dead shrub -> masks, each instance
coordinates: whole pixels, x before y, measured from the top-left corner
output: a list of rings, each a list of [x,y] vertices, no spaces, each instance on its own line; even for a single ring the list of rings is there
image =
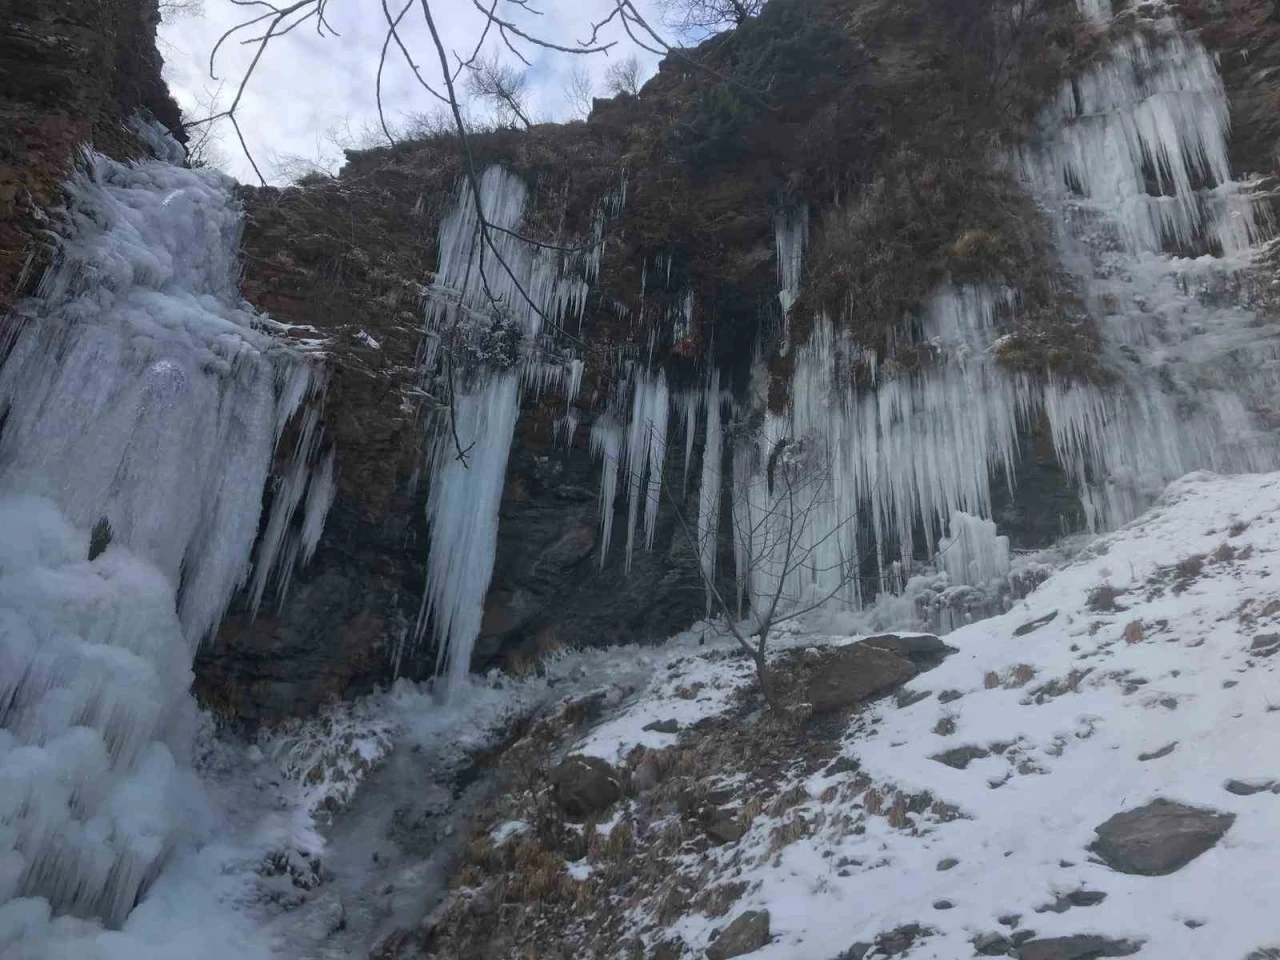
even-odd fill
[[[1001,686],[1001,681],[999,675],[994,671],[988,671],[984,677],[984,687],[989,690],[997,688]]]

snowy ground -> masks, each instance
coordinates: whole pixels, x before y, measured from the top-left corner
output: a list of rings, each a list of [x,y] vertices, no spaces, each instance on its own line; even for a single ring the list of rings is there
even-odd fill
[[[743,910],[768,909],[773,939],[751,957],[829,959],[910,923],[932,932],[910,947],[911,958],[969,957],[976,937],[1032,931],[1040,938],[1085,934],[1143,943],[1139,956],[1242,959],[1255,949],[1279,945],[1280,796],[1265,789],[1243,797],[1224,788],[1228,781],[1280,782],[1280,699],[1268,635],[1280,632],[1280,585],[1270,570],[1280,547],[1280,474],[1227,478],[1198,473],[1174,484],[1159,505],[1139,520],[1093,543],[1008,613],[947,635],[957,653],[907,684],[905,696],[877,701],[835,734],[834,751],[859,764],[809,766],[799,778],[784,770],[757,801],[740,840],[683,846],[668,867],[708,891],[742,885],[716,912],[699,901],[671,916],[644,895],[617,902],[625,927],[649,948],[679,936],[686,957],[699,957],[718,931]],[[740,717],[752,670],[726,640],[703,627],[655,649],[596,651],[564,656],[526,682],[491,678],[446,701],[406,684],[248,747],[202,736],[198,765],[218,827],[199,849],[179,852],[119,933],[68,920],[35,956],[128,958],[153,956],[360,957],[390,931],[415,925],[446,890],[454,855],[489,784],[469,781],[472,754],[493,746],[514,719],[604,690],[602,721],[555,751],[591,753],[621,767],[635,766],[638,745],[654,753],[687,746],[715,718]],[[1087,849],[1103,820],[1160,797],[1232,813],[1237,819],[1218,845],[1169,877],[1123,876],[1093,859]],[[597,854],[561,866],[569,882],[608,891],[618,877]],[[811,634],[812,622],[781,635],[777,648],[848,644],[857,638]],[[630,790],[597,831],[639,822],[636,792]],[[527,823],[487,823],[494,846],[519,842]],[[731,791],[743,779],[735,772],[697,768],[690,775]],[[987,752],[958,770],[933,758],[959,746]],[[1104,900],[1055,912],[1042,909],[1081,889]],[[636,846],[619,867],[640,869],[646,851]],[[643,728],[674,719],[677,733]]]
[[[774,816],[760,812],[739,841],[688,852],[676,868],[696,877],[701,888],[738,881],[745,889],[726,915],[714,918],[695,910],[670,923],[655,922],[655,902],[631,904],[631,928],[649,947],[678,934],[689,956],[700,956],[716,931],[744,909],[768,909],[773,939],[752,958],[831,958],[902,925],[919,924],[933,932],[910,949],[912,958],[972,957],[977,936],[1034,930],[1037,938],[1090,934],[1143,943],[1139,956],[1238,959],[1260,948],[1280,946],[1280,874],[1280,796],[1267,789],[1244,797],[1224,788],[1228,781],[1280,782],[1280,693],[1267,634],[1280,630],[1280,581],[1272,575],[1280,542],[1280,474],[1226,478],[1195,473],[1171,486],[1163,500],[1142,518],[1097,542],[1005,615],[960,629],[945,638],[959,652],[906,686],[925,698],[901,707],[908,697],[880,701],[856,718],[843,737],[842,754],[861,762],[861,773],[815,774],[798,783],[800,803]],[[682,729],[725,710],[751,674],[740,658],[672,656],[656,673],[647,692],[572,748],[618,763],[638,745],[662,749],[688,735],[643,730],[654,720],[677,719]],[[1168,877],[1120,875],[1089,854],[1095,828],[1113,815],[1160,797],[1230,813],[1237,819],[1218,845]],[[932,758],[962,745],[988,753],[958,770]],[[1081,889],[1102,902],[1053,911],[1044,908]],[[946,805],[917,813],[894,801],[926,794]],[[593,867],[571,863],[569,875],[585,880]],[[790,836],[778,829],[802,817],[807,822]]]

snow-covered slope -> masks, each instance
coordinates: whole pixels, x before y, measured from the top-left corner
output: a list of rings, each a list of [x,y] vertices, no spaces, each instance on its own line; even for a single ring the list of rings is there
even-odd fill
[[[1091,546],[1006,615],[960,629],[945,638],[958,652],[910,682],[896,699],[882,700],[855,717],[839,741],[840,755],[856,760],[790,782],[782,773],[759,813],[738,816],[748,825],[741,839],[703,849],[684,847],[675,871],[697,877],[699,890],[735,882],[745,885],[731,908],[718,918],[695,909],[655,922],[656,897],[632,903],[629,928],[648,946],[679,936],[681,956],[701,956],[716,933],[744,910],[768,910],[772,940],[750,956],[761,959],[883,956],[892,943],[881,935],[914,923],[932,933],[915,938],[910,957],[959,958],[975,954],[1048,957],[1113,956],[1121,952],[1070,952],[1089,944],[1051,939],[1088,934],[1113,942],[1103,949],[1159,958],[1244,958],[1256,949],[1280,946],[1280,874],[1280,797],[1267,786],[1280,778],[1280,694],[1270,654],[1280,650],[1280,579],[1272,575],[1280,542],[1280,474],[1227,478],[1199,472],[1174,483],[1154,510]],[[640,729],[657,718],[677,718],[688,739],[695,720],[723,712],[750,675],[740,659],[688,657],[660,672],[647,695],[575,748],[617,762],[636,745],[675,746],[679,736]],[[1166,876],[1130,875],[1111,868],[1089,850],[1105,820],[1160,798],[1235,816],[1217,844]],[[960,746],[976,749],[954,755],[950,766],[937,757]],[[799,787],[790,806],[768,802]]]

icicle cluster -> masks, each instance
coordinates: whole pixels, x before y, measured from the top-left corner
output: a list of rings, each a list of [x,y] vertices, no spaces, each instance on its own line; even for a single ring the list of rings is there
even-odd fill
[[[1113,527],[1135,516],[1172,479],[1196,467],[1227,471],[1276,469],[1277,445],[1253,412],[1280,407],[1280,331],[1241,308],[1214,302],[1274,226],[1254,205],[1247,186],[1231,181],[1226,142],[1228,103],[1214,63],[1198,42],[1166,18],[1150,36],[1129,36],[1042,110],[1039,135],[1018,154],[1015,165],[1058,225],[1058,247],[1100,323],[1106,363],[1122,375],[1110,388],[1007,373],[995,361],[1004,322],[1017,312],[1015,291],[944,284],[924,306],[916,347],[930,357],[917,373],[880,369],[823,317],[796,355],[791,409],[783,421],[768,417],[753,446],[734,450],[736,553],[746,593],[758,605],[781,590],[788,597],[836,595],[856,604],[856,588],[838,589],[860,551],[873,550],[879,590],[902,584],[919,555],[933,555],[955,583],[980,584],[1008,571],[1007,544],[991,524],[991,476],[999,472],[1011,483],[1020,433],[1034,422],[1047,422],[1058,460],[1076,485],[1092,527]],[[826,539],[811,541],[803,530],[791,539],[768,532],[787,508],[768,476],[769,466],[799,447],[807,448],[810,463],[799,484],[822,483],[805,520]],[[779,278],[784,306],[794,301],[802,234],[793,220],[778,217]],[[783,568],[779,552],[814,556],[808,573]],[[1084,11],[1097,19],[1110,14],[1107,3],[1093,3]],[[846,372],[858,364],[868,369],[872,386]],[[1217,257],[1171,256],[1168,251],[1214,251]],[[933,541],[949,524],[951,536]]]
[[[432,621],[438,645],[439,669],[456,685],[467,675],[495,559],[499,505],[522,391],[562,390],[571,404],[581,388],[583,361],[556,356],[548,349],[549,325],[564,328],[569,321],[580,321],[590,283],[598,271],[605,215],[624,202],[625,184],[601,205],[592,242],[571,251],[530,244],[516,235],[529,197],[523,180],[494,165],[480,178],[480,203],[491,244],[485,242],[471,184],[461,184],[455,209],[440,224],[440,264],[426,302],[427,370],[440,361],[450,364],[453,390],[447,423],[436,432],[429,455],[433,479],[427,509],[430,530],[427,581],[416,632],[419,638]],[[504,352],[491,353],[483,345],[496,326],[505,329]],[[577,425],[571,411],[560,428],[570,441]],[[442,345],[453,355],[438,357]]]

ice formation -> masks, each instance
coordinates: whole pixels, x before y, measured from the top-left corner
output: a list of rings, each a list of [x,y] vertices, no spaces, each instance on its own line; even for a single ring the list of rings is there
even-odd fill
[[[1007,570],[1007,548],[990,524],[992,476],[1012,482],[1020,434],[1035,421],[1047,423],[1057,458],[1077,487],[1091,528],[1114,528],[1141,512],[1172,478],[1199,467],[1228,472],[1276,469],[1280,452],[1256,412],[1274,410],[1280,400],[1280,331],[1229,300],[1235,279],[1274,226],[1255,204],[1248,186],[1232,181],[1227,149],[1228,104],[1215,64],[1197,40],[1164,16],[1145,34],[1125,37],[1041,111],[1037,135],[1016,154],[1012,164],[1056,224],[1059,252],[1101,328],[1104,362],[1122,375],[1109,387],[1008,373],[994,357],[1018,304],[1015,290],[945,283],[922,308],[916,346],[932,358],[924,370],[908,374],[865,364],[866,354],[821,316],[796,354],[791,407],[782,423],[767,422],[753,449],[735,450],[735,547],[747,595],[766,598],[776,591],[781,562],[769,552],[815,553],[807,586],[794,570],[786,595],[836,593],[852,605],[861,591],[838,588],[851,563],[872,565],[878,590],[895,589],[929,555],[957,582],[975,584]],[[816,544],[801,530],[791,541],[766,532],[782,508],[767,479],[768,467],[783,442],[788,452],[807,447],[809,479],[822,474],[825,496],[816,497],[808,522],[827,538]],[[794,303],[802,235],[794,222],[780,216],[776,224],[783,305]],[[869,367],[861,384],[836,374],[856,364]],[[1081,9],[1096,19],[1109,15],[1109,6],[1096,2]]]
[[[800,293],[804,246],[808,239],[808,207],[802,206],[798,208],[786,208],[778,211],[775,217],[775,240],[778,264],[779,298],[784,327],[784,343],[789,339],[789,323],[792,309]]]
[[[994,521],[956,511],[949,520],[949,536],[940,540],[937,558],[938,564],[947,575],[951,583],[980,586],[1007,576],[1011,569],[1009,538],[998,535]]]
[[[73,525],[87,529],[106,518],[114,538],[160,569],[178,589],[181,621],[193,645],[219,620],[235,589],[244,581],[258,528],[263,492],[277,438],[298,408],[317,401],[322,385],[311,364],[240,298],[237,287],[240,214],[230,195],[230,181],[215,173],[185,170],[157,160],[127,166],[89,152],[67,186],[70,198],[60,264],[46,275],[38,298],[21,306],[9,356],[0,370],[0,409],[7,419],[0,440],[0,491],[49,496]],[[284,529],[257,563],[261,579],[279,558]],[[280,509],[280,527],[287,528],[293,514]],[[305,474],[295,490],[299,498],[306,486]]]
[[[628,572],[631,566],[638,517],[642,501],[645,549],[651,549],[661,494],[662,475],[665,462],[669,401],[665,376],[660,370],[656,375],[640,372],[634,378],[634,397],[632,405],[632,417],[626,440],[626,453],[628,496],[628,524],[625,567]]]
[[[466,678],[495,558],[499,506],[522,390],[536,394],[551,387],[563,389],[571,403],[581,386],[583,362],[557,356],[549,343],[553,330],[581,317],[590,283],[598,270],[604,215],[619,198],[605,198],[592,241],[568,250],[529,243],[517,234],[529,195],[523,180],[495,165],[486,170],[478,183],[483,223],[469,182],[461,183],[455,209],[440,223],[440,263],[427,299],[425,365],[429,372],[439,363],[448,364],[452,390],[448,422],[437,429],[431,448],[432,483],[427,509],[430,531],[427,582],[416,632],[420,638],[429,621],[434,625],[440,669],[455,687]]]
[[[305,559],[315,548],[332,493],[333,450],[324,450],[316,417],[324,385],[287,330],[254,313],[237,292],[240,216],[228,179],[214,172],[184,170],[160,159],[124,165],[89,152],[71,181],[58,263],[45,277],[38,297],[17,307],[0,356],[0,489],[0,953],[8,957],[142,955],[127,936],[101,930],[122,926],[171,856],[200,841],[208,827],[203,794],[189,767],[195,708],[189,692],[194,646],[217,622],[247,576],[276,441],[299,410],[306,410],[296,457],[273,500],[272,517],[254,572],[262,584],[273,570]],[[166,157],[182,151],[159,130],[137,127]]]
[[[723,428],[719,370],[712,373],[705,392],[704,403],[706,426],[697,515],[697,533],[698,557],[707,595],[707,611],[712,611],[712,587],[715,575],[721,496],[723,481]]]

